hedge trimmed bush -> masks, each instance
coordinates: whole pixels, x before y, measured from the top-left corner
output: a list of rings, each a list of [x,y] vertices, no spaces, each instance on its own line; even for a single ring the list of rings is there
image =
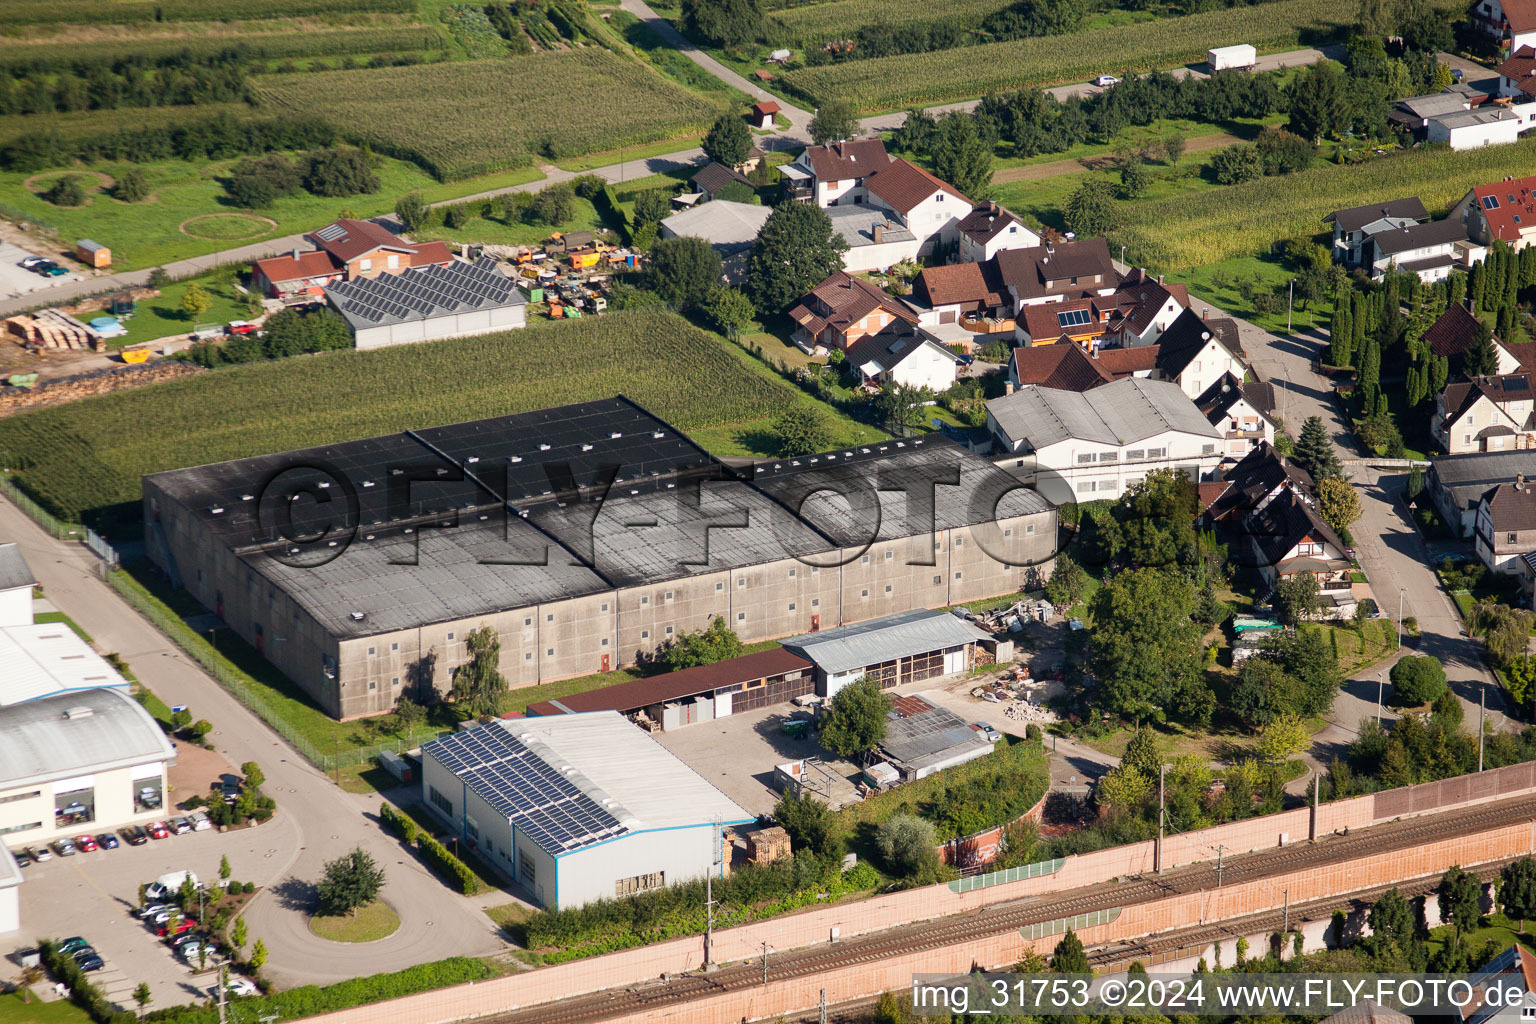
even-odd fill
[[[279,1020],[294,1020],[319,1014],[345,1010],[362,1005],[490,978],[494,974],[482,960],[466,957],[455,957],[411,967],[397,972],[352,979],[324,987],[310,985],[240,1002],[243,1020],[275,1014]],[[217,1007],[206,1008],[182,1006],[153,1011],[144,1016],[143,1021],[169,1021],[175,1024],[218,1024]]]
[[[42,962],[52,976],[64,984],[70,990],[71,1000],[83,1009],[99,1024],[112,1024],[115,1004],[106,999],[80,968],[72,956],[60,952],[52,940],[43,940],[39,945]]]
[[[433,837],[422,832],[415,838],[417,848],[428,862],[449,880],[455,882],[460,892],[465,895],[472,895],[478,891],[479,885],[477,878],[467,865]]]
[[[414,821],[387,801],[380,806],[380,821],[389,831],[408,844],[414,844],[419,831]]]

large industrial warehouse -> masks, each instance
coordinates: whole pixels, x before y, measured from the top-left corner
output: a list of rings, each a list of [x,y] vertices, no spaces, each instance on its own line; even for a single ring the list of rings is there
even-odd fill
[[[755,819],[618,712],[600,712],[494,722],[430,742],[422,747],[424,801],[472,847],[522,884],[541,906],[562,909],[675,884],[723,871],[722,828]]]
[[[629,664],[720,615],[745,642],[794,635],[917,608],[942,607],[1038,585],[1051,569],[1057,522],[1054,506],[985,460],[935,435],[732,469],[635,403],[622,397],[147,476],[143,484],[149,557],[338,718],[389,711],[403,693],[447,688],[453,668],[467,660],[466,634],[486,624],[501,636],[501,670],[513,687],[581,675]]]

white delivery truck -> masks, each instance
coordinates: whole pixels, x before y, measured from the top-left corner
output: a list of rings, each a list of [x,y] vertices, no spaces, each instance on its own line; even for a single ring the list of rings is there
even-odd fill
[[[1257,54],[1254,46],[1247,44],[1238,44],[1229,46],[1210,49],[1208,53],[1208,64],[1211,72],[1240,69],[1251,69],[1257,64]]]
[[[153,902],[165,899],[179,891],[185,880],[190,879],[195,887],[201,887],[196,873],[187,870],[165,873],[145,887],[146,898]]]

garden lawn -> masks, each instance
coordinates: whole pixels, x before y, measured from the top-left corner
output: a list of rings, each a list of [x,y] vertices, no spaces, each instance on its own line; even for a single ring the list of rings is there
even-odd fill
[[[133,317],[121,321],[128,334],[108,340],[109,347],[115,348],[186,334],[200,324],[224,324],[249,317],[251,299],[234,291],[229,270],[220,270],[200,278],[166,285],[159,297],[138,301]],[[181,307],[182,300],[194,281],[206,291],[212,301],[208,309],[195,317],[189,317]]]
[[[1286,333],[1287,322],[1284,289],[1298,275],[1286,266],[1278,255],[1267,252],[1261,255],[1235,256],[1215,264],[1175,269],[1167,275],[1171,281],[1186,283],[1193,301],[1206,302],[1230,314],[1250,321],[1266,330],[1282,334]],[[1313,302],[1304,310],[1298,302],[1292,305],[1291,331],[1302,331],[1312,328],[1327,329],[1331,321],[1333,302],[1329,298]],[[1277,310],[1258,312],[1250,298],[1245,298],[1241,291],[1245,282],[1252,285],[1251,295],[1281,293],[1281,307]]]
[[[233,367],[147,387],[28,412],[0,420],[0,447],[25,466],[14,479],[34,497],[71,522],[84,515],[119,536],[139,535],[141,475],[153,472],[609,397],[621,391],[719,455],[773,455],[778,441],[771,428],[778,415],[797,404],[821,409],[832,426],[834,445],[863,443],[885,435],[839,414],[797,389],[742,349],[673,315],[658,311],[621,311],[575,321],[534,323],[524,330],[369,351],[348,350]]]
[[[1500,912],[1485,917],[1483,926],[1464,935],[1463,940],[1472,950],[1477,950],[1489,940],[1497,942],[1501,950],[1506,949],[1518,942],[1527,952],[1536,952],[1536,939],[1529,930],[1532,921],[1525,922],[1527,930],[1519,931],[1520,922],[1512,920]],[[1429,954],[1432,958],[1454,935],[1454,928],[1448,924],[1431,928],[1426,944]]]
[[[376,941],[392,934],[399,928],[400,920],[395,911],[382,899],[376,900],[348,914],[331,916],[327,915],[312,916],[309,920],[310,931],[320,937],[331,941],[355,943]]]
[[[83,1009],[66,1000],[56,1000],[44,1003],[35,997],[29,1002],[24,1001],[21,991],[0,993],[0,1019],[9,1024],[90,1024],[92,1018]]]
[[[1348,678],[1396,652],[1398,645],[1395,623],[1391,619],[1377,618],[1367,620],[1363,635],[1349,626],[1330,623],[1317,623],[1310,627],[1324,630],[1336,646],[1339,668],[1342,678]]]

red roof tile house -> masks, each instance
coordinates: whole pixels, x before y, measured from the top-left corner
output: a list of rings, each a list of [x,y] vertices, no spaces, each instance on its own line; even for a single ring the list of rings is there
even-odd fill
[[[1051,345],[1017,347],[1010,362],[1008,387],[1021,388],[1032,384],[1059,390],[1082,392],[1125,377],[1150,377],[1154,371],[1158,350],[1156,346],[1144,346],[1134,349],[1101,349],[1091,353],[1071,342],[1059,342]]]
[[[1531,374],[1521,373],[1480,377],[1448,385],[1437,398],[1430,429],[1444,454],[1450,455],[1531,448],[1536,447],[1536,390],[1532,389]]]
[[[981,262],[992,258],[1005,249],[1028,248],[1040,245],[1042,238],[1010,211],[994,202],[988,201],[976,206],[960,220],[957,259],[967,262]]]
[[[1133,268],[1124,278],[1113,295],[1109,297],[1113,304],[1113,311],[1105,330],[1105,344],[1133,347],[1153,344],[1191,303],[1185,285],[1165,283],[1161,275],[1154,281],[1143,269]]]
[[[1448,219],[1458,219],[1465,228],[1469,238],[1483,245],[1491,245],[1494,240],[1500,240],[1518,250],[1529,245],[1536,237],[1536,175],[1523,178],[1508,178],[1502,181],[1473,188],[1448,215]]]
[[[856,204],[868,201],[866,179],[892,162],[880,139],[846,141],[806,148],[794,162],[780,167],[780,173],[786,187],[786,197],[798,200],[809,200],[824,208],[841,204]]]
[[[447,266],[455,262],[452,253],[443,242],[409,243],[372,221],[342,219],[305,236],[317,249],[256,261],[252,266],[253,285],[263,296],[274,298],[322,298],[325,285],[341,281],[434,266]]]
[[[1485,33],[1501,40],[1509,52],[1516,52],[1523,46],[1536,44],[1536,0],[1476,0],[1469,12],[1472,25]]]
[[[1446,357],[1452,379],[1460,377],[1467,352],[1474,346],[1483,327],[1481,321],[1462,304],[1449,307],[1424,334],[1421,340],[1435,356]],[[1521,370],[1522,364],[1518,356],[1494,337],[1491,342],[1498,359],[1496,373],[1511,374]]]
[[[845,350],[859,341],[882,330],[899,319],[914,325],[918,323],[917,313],[905,303],[864,281],[839,270],[818,284],[788,312],[797,325],[792,338],[797,344],[809,351],[819,348]]]
[[[895,159],[866,179],[865,186],[869,203],[890,211],[919,240],[918,255],[925,256],[952,251],[958,245],[960,220],[969,214],[974,204],[956,189],[928,172],[903,159]]]
[[[1478,502],[1475,513],[1474,545],[1479,557],[1492,571],[1520,576],[1529,592],[1536,552],[1536,485],[1518,476],[1515,481],[1498,485],[1488,491]]]

